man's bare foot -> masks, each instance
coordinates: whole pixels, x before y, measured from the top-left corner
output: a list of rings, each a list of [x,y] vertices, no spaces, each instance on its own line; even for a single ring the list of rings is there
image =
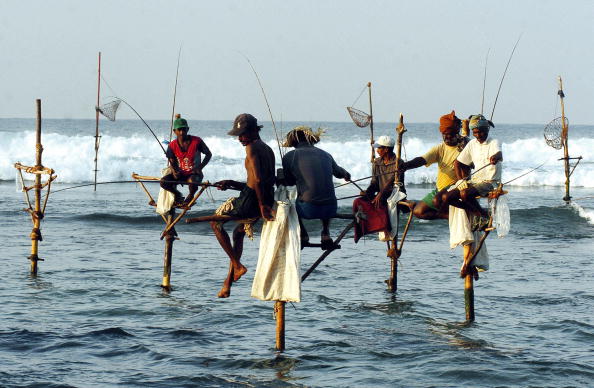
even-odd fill
[[[217,295],[218,298],[228,298],[230,295],[230,287],[224,286],[223,286]]]
[[[324,250],[328,250],[333,248],[334,244],[334,243],[332,239],[329,235],[321,235],[321,249]]]
[[[233,271],[233,281],[236,282],[247,272],[247,268],[244,266],[240,264],[240,267],[237,269],[234,268]]]

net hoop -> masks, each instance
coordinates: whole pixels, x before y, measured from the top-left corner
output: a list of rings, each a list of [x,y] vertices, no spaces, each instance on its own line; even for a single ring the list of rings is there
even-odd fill
[[[563,146],[563,138],[562,140],[563,126],[568,127],[568,120],[565,116],[564,123],[565,125],[562,124],[563,118],[559,117],[553,120],[546,125],[543,132],[546,143],[551,147],[555,149],[561,149]]]
[[[360,110],[351,107],[347,107],[347,110],[349,114],[355,125],[361,128],[364,128],[370,125],[371,121],[371,116],[368,114]]]
[[[115,121],[117,111],[120,105],[121,101],[120,99],[116,99],[100,106],[96,107],[97,112],[98,111],[109,120],[111,121]]]

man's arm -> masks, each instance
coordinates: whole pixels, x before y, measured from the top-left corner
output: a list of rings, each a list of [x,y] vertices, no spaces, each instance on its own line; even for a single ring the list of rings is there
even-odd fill
[[[261,214],[264,219],[268,221],[274,220],[273,213],[271,207],[265,204],[263,200],[264,199],[262,187],[264,183],[262,175],[261,155],[256,152],[251,144],[246,146],[246,157],[248,173],[252,176],[254,183],[254,189],[256,193]]]
[[[174,154],[172,149],[168,146],[166,153],[166,156],[168,160],[170,166],[175,179],[177,179],[179,170],[179,167],[177,159]]]
[[[282,160],[282,163],[284,178],[280,183],[286,186],[294,186],[296,183],[296,178],[292,172],[292,167],[289,161],[289,157],[292,161],[294,158],[294,154],[290,153],[295,151],[291,151],[285,155]]]
[[[332,170],[333,176],[340,179],[341,178],[346,180],[349,181],[351,180],[351,176],[350,173],[343,168],[337,165],[333,158],[332,159]]]
[[[490,163],[494,165],[501,161],[503,161],[502,152],[500,151],[490,157]]]
[[[205,155],[204,158],[198,167],[198,171],[202,171],[204,167],[208,164],[212,157],[212,154],[210,150],[204,141],[201,141],[197,150],[201,153]]]
[[[409,161],[405,162],[403,162],[400,166],[400,170],[406,171],[407,170],[414,169],[418,168],[427,164],[427,161],[422,157],[417,157]]]
[[[469,176],[470,170],[470,166],[467,165],[455,159],[454,164],[454,169],[458,180],[463,179],[464,179]]]

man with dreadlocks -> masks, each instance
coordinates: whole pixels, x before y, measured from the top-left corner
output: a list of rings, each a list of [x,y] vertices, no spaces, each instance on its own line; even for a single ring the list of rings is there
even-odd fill
[[[469,211],[473,215],[488,217],[487,213],[479,204],[476,197],[483,197],[496,188],[501,180],[502,169],[500,163],[503,159],[499,141],[488,136],[490,127],[495,127],[493,123],[482,115],[478,114],[469,117],[469,127],[475,138],[471,140],[457,157],[455,164],[455,169],[458,179],[467,179],[472,165],[476,170],[465,185],[461,184],[443,196],[446,203]]]
[[[227,200],[215,213],[224,216],[230,216],[240,221],[233,232],[233,244],[223,226],[226,221],[212,221],[211,226],[218,241],[230,259],[229,272],[217,297],[224,298],[229,297],[232,283],[238,281],[248,270],[240,261],[243,250],[243,241],[247,231],[251,237],[252,230],[251,226],[261,217],[269,221],[273,220],[272,206],[274,201],[275,165],[275,157],[271,148],[260,139],[259,132],[262,126],[257,124],[257,119],[250,114],[245,113],[237,116],[229,135],[238,137],[239,142],[245,147],[246,156],[245,161],[245,167],[247,175],[247,182],[239,182],[232,180],[225,180],[214,183],[221,190],[233,189],[241,191],[239,197]]]
[[[438,170],[436,182],[436,188],[429,193],[420,201],[418,201],[413,210],[413,214],[418,218],[431,220],[434,219],[448,219],[448,206],[444,206],[442,202],[442,197],[449,187],[457,181],[456,172],[454,166],[456,159],[464,147],[465,143],[464,138],[460,136],[461,121],[455,114],[455,110],[450,113],[440,117],[440,121],[439,130],[442,136],[443,142],[431,148],[425,155],[417,157],[404,163],[401,168],[405,171],[423,166],[427,167],[435,163],[438,165]]]
[[[187,121],[178,114],[174,122],[173,130],[177,138],[169,144],[166,153],[172,172],[162,177],[160,184],[162,188],[171,192],[175,195],[175,203],[178,205],[185,205],[191,201],[198,188],[198,184],[202,182],[203,176],[202,170],[208,163],[212,156],[211,152],[205,143],[200,137],[188,135],[189,127]],[[171,181],[181,181],[189,183],[189,193],[184,201],[183,196],[177,189],[177,184]],[[201,154],[206,155],[201,162]]]
[[[309,126],[298,126],[288,133],[283,146],[295,148],[283,157],[282,161],[284,176],[284,184],[289,186],[296,185],[298,194],[296,208],[300,220],[302,245],[308,245],[309,237],[301,219],[321,219],[322,223],[321,241],[322,249],[326,250],[332,248],[333,244],[329,231],[330,219],[336,215],[337,203],[332,177],[341,178],[350,181],[351,177],[349,172],[337,165],[332,156],[328,153],[314,146],[318,142],[323,131],[319,129],[315,134]]]

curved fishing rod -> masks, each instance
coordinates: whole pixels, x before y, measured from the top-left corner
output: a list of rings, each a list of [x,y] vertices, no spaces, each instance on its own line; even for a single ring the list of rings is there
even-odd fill
[[[176,96],[178,81],[179,70],[180,60],[182,49],[182,45],[180,45],[179,52],[178,51],[177,65],[175,82],[173,98],[172,113],[171,118],[170,135],[169,140],[171,143],[173,131],[174,118],[175,114]]]
[[[127,102],[121,98],[116,96],[116,98],[124,103],[136,114],[149,130],[154,137],[155,139],[158,143],[164,154],[166,154],[166,152],[161,142],[148,124],[136,110]]]
[[[284,156],[281,149],[281,145],[276,126],[266,94],[260,79],[253,65],[247,56],[240,52],[238,53],[243,56],[246,60],[250,66],[256,78],[261,90],[266,103],[271,120],[275,134],[275,139],[276,137],[277,144],[281,158]]]
[[[115,181],[97,182],[96,185],[111,184],[136,183],[161,183],[161,182],[165,183],[186,184],[190,184],[186,181],[164,180],[146,180],[140,179],[138,180],[125,180]],[[96,183],[87,183],[89,184],[84,184],[68,187],[61,189],[52,191],[52,194],[63,191],[79,188],[91,186]],[[220,187],[220,185],[213,184],[207,183],[200,183],[196,185],[210,187]],[[232,190],[232,188],[227,188]]]
[[[507,73],[508,68],[510,64],[511,60],[518,45],[522,36],[522,34],[521,33],[515,44],[508,60],[503,74],[500,83],[496,96],[491,114],[490,119],[492,121],[493,117],[498,98],[503,82]]]
[[[484,70],[483,87],[482,93],[481,110],[481,115],[483,115],[484,105],[485,96],[486,84],[487,73],[488,55],[489,57],[490,48],[489,48],[486,55],[485,60]]]

